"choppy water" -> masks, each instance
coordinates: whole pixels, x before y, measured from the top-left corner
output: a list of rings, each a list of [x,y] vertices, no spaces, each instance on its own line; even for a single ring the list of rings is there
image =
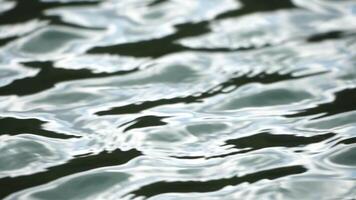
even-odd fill
[[[152,200],[195,199],[242,199],[246,200],[265,199],[311,199],[350,200],[356,197],[356,1],[350,0],[108,0],[0,0],[0,197],[7,200],[22,199],[148,199]]]

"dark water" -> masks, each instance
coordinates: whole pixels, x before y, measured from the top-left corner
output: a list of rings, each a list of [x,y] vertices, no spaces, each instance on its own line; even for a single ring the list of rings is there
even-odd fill
[[[350,200],[356,197],[356,1],[348,0],[77,0],[0,0],[0,197],[8,200],[21,199],[114,199],[150,200],[197,199],[201,200],[240,199],[248,200],[263,199],[298,200],[305,199]]]

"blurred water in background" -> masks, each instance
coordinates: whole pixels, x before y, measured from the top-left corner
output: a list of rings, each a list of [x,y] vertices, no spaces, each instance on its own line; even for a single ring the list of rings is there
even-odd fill
[[[311,199],[350,200],[356,197],[356,1],[348,0],[91,0],[0,0],[0,197],[8,200],[21,199],[135,199],[165,200],[186,199],[242,199],[247,200],[264,199]]]

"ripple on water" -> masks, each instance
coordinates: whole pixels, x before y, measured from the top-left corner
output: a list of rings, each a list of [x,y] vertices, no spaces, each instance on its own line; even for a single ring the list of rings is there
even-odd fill
[[[119,71],[130,71],[143,66],[149,62],[149,58],[143,58],[141,59],[133,57],[118,56],[107,54],[95,54],[91,55],[85,55],[69,57],[55,62],[54,67],[69,69],[76,69],[74,70],[83,69],[90,69],[94,73],[113,73]]]
[[[179,43],[185,46],[193,48],[202,49],[227,48],[229,49],[250,48],[257,48],[272,45],[301,40],[312,36],[315,34],[333,31],[345,31],[352,30],[355,25],[355,15],[345,15],[335,16],[335,13],[331,12],[322,14],[309,11],[296,9],[292,10],[288,9],[275,12],[258,13],[236,18],[222,19],[218,21],[213,21],[210,26],[212,31],[203,35],[189,38],[184,38],[179,41]],[[345,23],[351,23],[353,26],[341,26]]]
[[[66,22],[92,28],[104,28],[108,30],[107,34],[101,40],[98,45],[101,46],[134,42],[148,40],[162,37],[174,33],[175,31],[174,25],[190,22],[197,22],[210,19],[222,12],[238,8],[239,4],[235,1],[231,0],[224,0],[223,2],[215,0],[210,0],[206,1],[198,0],[192,2],[171,0],[172,1],[165,1],[155,6],[149,6],[155,1],[151,0],[145,2],[134,0],[136,1],[126,1],[122,2],[112,1],[103,2],[99,6],[67,7],[48,10],[45,14],[59,16]]]
[[[273,1],[253,0],[103,0],[0,0],[0,186],[0,198],[11,199],[229,199],[350,199],[355,197],[355,116],[355,43],[355,1],[309,0]]]
[[[288,166],[294,160],[293,155],[288,155],[275,151],[266,151],[239,157],[220,158],[208,160],[201,159],[193,160],[140,156],[123,165],[95,169],[59,179],[40,186],[24,190],[8,197],[7,199],[15,199],[33,197],[56,194],[70,198],[72,197],[76,198],[81,197],[87,199],[102,197],[113,198],[120,198],[132,193],[138,196],[145,194],[145,196],[153,196],[161,191],[154,189],[157,185],[162,188],[162,192],[175,191],[213,191],[231,184],[238,184],[243,181],[248,180],[253,182],[260,178],[253,175],[255,173],[265,174],[265,177],[276,178],[283,175],[277,170],[284,170],[288,171],[288,167],[284,168],[284,165]],[[91,184],[84,186],[82,185],[84,180],[88,180]],[[96,181],[96,178],[101,178],[106,177],[104,181]],[[289,173],[301,173],[298,167],[295,172]],[[173,187],[176,184],[180,185],[181,189]],[[191,187],[191,185],[199,185],[203,187]],[[64,189],[68,193],[62,194]],[[205,185],[213,187],[204,188]],[[92,188],[93,184],[98,188]]]
[[[23,136],[19,135],[20,136],[2,136],[0,146],[1,153],[0,176],[3,177],[10,176],[10,177],[33,174],[37,172],[45,170],[47,167],[59,164],[66,160],[66,157],[64,151],[60,151],[58,143],[53,145],[48,142],[51,142],[43,138],[40,140],[36,140],[37,137],[28,136],[24,135]]]
[[[308,99],[309,99],[313,96],[309,93],[304,91],[296,91],[276,88],[276,89],[265,90],[256,94],[253,94],[237,98],[238,99],[230,99],[226,104],[222,104],[217,110],[229,110],[245,108],[251,107],[252,108],[270,106],[289,105],[293,103]]]
[[[36,69],[27,68],[21,65],[7,64],[0,64],[0,86],[4,86],[9,84],[16,80],[21,79],[27,77],[31,77],[36,75],[39,71],[40,70]]]
[[[37,20],[29,20],[29,21],[22,23],[8,25],[4,25],[0,26],[0,39],[22,36],[26,34],[36,30],[49,24],[47,23],[49,22]]]
[[[353,120],[356,114],[355,112],[348,112],[346,113],[340,114],[327,117],[320,119],[312,120],[309,122],[304,124],[305,127],[308,128],[320,130],[329,130],[338,128],[354,124],[356,122]]]
[[[121,182],[127,181],[129,179],[130,175],[124,173],[116,172],[97,172],[72,178],[68,180],[63,180],[59,183],[57,183],[48,187],[41,187],[37,192],[33,192],[24,196],[20,196],[16,195],[8,197],[7,199],[29,198],[30,199],[67,199],[80,199],[105,198],[102,193],[111,188],[117,185]],[[115,187],[119,190],[120,188]]]
[[[289,179],[287,180],[263,181],[251,184],[243,184],[236,187],[228,187],[216,192],[208,193],[199,193],[177,194],[171,193],[158,195],[148,199],[153,200],[160,200],[167,199],[171,200],[186,199],[202,199],[217,200],[222,198],[227,200],[242,199],[251,200],[255,199],[282,200],[291,200],[303,198],[308,199],[340,199],[347,198],[352,199],[355,195],[355,185],[353,181],[342,181],[323,179],[317,180],[293,180]]]
[[[332,164],[334,164],[343,167],[349,168],[352,170],[355,168],[356,164],[356,146],[354,145],[347,145],[334,151],[330,156],[329,154],[327,160]],[[355,176],[351,177],[349,178],[355,178]]]
[[[1,14],[7,11],[12,9],[16,6],[16,2],[11,1],[1,0],[0,2],[2,6],[0,8],[0,14]]]
[[[52,28],[54,29],[49,29],[39,33],[31,38],[27,41],[21,46],[20,51],[27,53],[40,54],[44,54],[50,52],[54,52],[58,51],[66,45],[72,41],[75,40],[83,39],[84,38],[80,35],[74,32],[65,31],[60,29]],[[45,45],[37,45],[43,43]]]

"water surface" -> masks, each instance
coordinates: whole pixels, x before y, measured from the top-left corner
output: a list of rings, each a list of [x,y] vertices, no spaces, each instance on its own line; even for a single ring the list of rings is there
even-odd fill
[[[311,199],[350,200],[356,198],[356,19],[356,2],[351,0],[107,0],[0,0],[0,197],[7,200],[24,199],[132,199],[168,200],[179,199],[279,199],[284,200]]]

